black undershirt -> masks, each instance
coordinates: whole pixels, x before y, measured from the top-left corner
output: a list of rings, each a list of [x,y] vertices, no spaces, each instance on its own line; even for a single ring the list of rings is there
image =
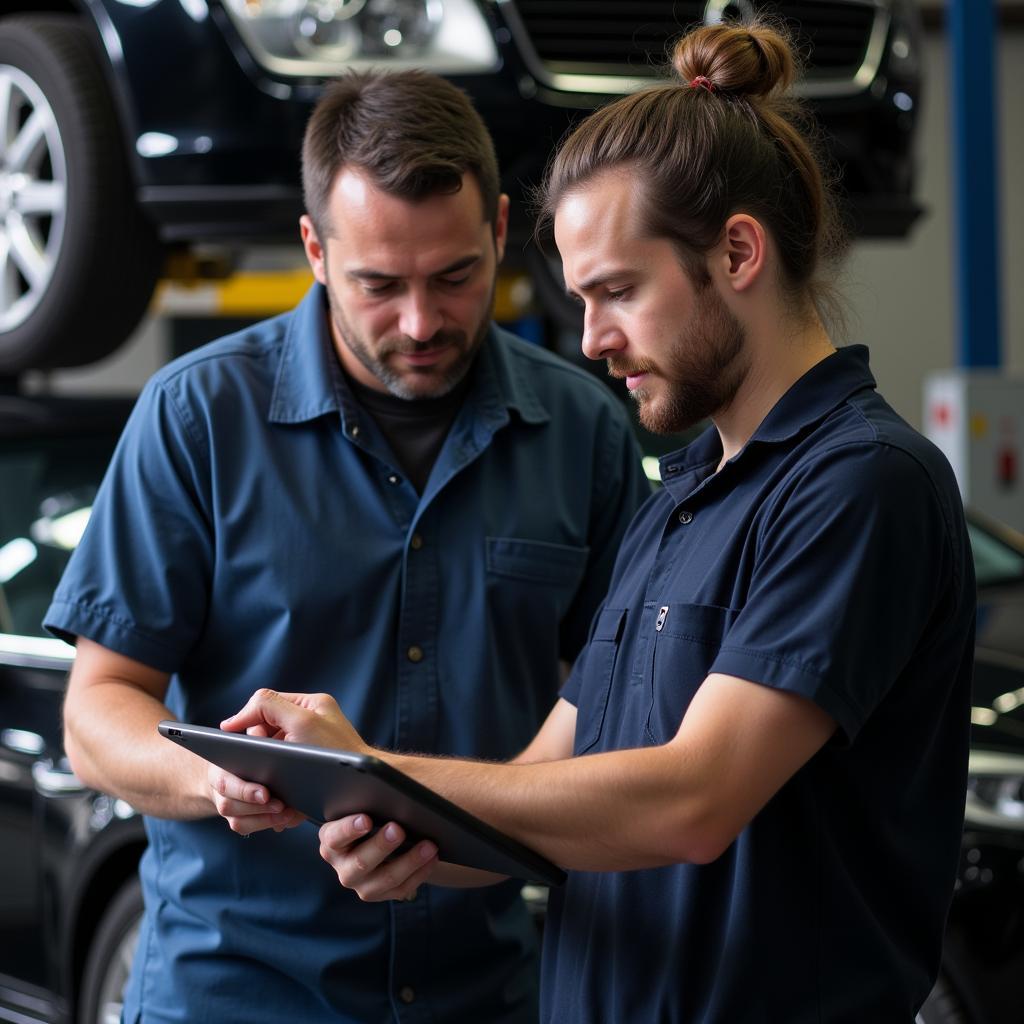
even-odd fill
[[[472,368],[451,392],[440,397],[419,399],[405,399],[369,388],[347,375],[347,380],[356,401],[375,421],[389,445],[400,468],[419,493],[423,491],[448,432],[466,396],[473,373]]]

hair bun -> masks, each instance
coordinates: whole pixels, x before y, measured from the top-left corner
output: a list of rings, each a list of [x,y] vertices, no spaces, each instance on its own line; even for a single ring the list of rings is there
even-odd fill
[[[797,61],[789,39],[778,29],[756,22],[749,25],[725,23],[696,29],[681,38],[674,47],[672,62],[675,72],[687,86],[698,78],[706,79],[716,91],[737,96],[764,96],[777,89],[786,90],[797,75]]]

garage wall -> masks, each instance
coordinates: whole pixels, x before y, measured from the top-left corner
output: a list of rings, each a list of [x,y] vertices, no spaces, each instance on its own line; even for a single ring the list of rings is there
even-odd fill
[[[853,249],[843,284],[851,309],[848,341],[863,341],[871,346],[874,369],[884,395],[914,425],[921,425],[921,383],[927,371],[952,367],[955,357],[954,263],[952,256],[951,134],[947,47],[944,32],[931,30],[925,36],[926,87],[918,141],[921,170],[918,194],[927,211],[907,241],[859,242]],[[1003,228],[1004,363],[1009,371],[1024,374],[1024,228],[1024,191],[1020,187],[1019,169],[1024,165],[1024,120],[1016,109],[1016,98],[1024,93],[1024,28],[1002,28],[999,39],[1002,167],[1001,195]],[[163,361],[168,350],[166,328],[150,320],[121,352],[105,362],[84,370],[56,373],[47,381],[37,379],[34,386],[63,391],[134,392]],[[1016,171],[1017,190],[1010,188]]]
[[[850,257],[844,287],[851,309],[849,341],[863,341],[871,346],[873,367],[881,390],[898,411],[914,425],[921,426],[921,381],[928,371],[954,366],[956,345],[952,205],[952,133],[948,49],[945,34],[937,31],[926,34],[926,90],[918,140],[920,168],[918,197],[927,210],[907,241],[858,242]],[[1021,188],[1020,168],[1024,165],[1024,119],[1020,116],[1017,99],[1024,91],[1024,29],[1000,30],[998,96],[1000,103],[1002,262],[1004,368],[1011,373],[1024,374],[1024,194]]]

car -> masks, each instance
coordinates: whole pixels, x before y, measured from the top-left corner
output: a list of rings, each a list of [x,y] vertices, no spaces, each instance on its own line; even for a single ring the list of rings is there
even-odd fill
[[[136,866],[146,843],[141,818],[126,804],[86,789],[70,770],[62,745],[61,705],[73,648],[43,635],[40,623],[58,578],[85,525],[96,490],[132,404],[130,399],[27,398],[0,394],[0,1021],[107,1021],[126,978],[126,961],[117,949],[127,941],[131,946],[142,906]]]
[[[132,403],[130,399],[33,398],[0,395],[0,1000],[0,1020],[100,1024],[117,1021],[142,907],[136,868],[146,842],[140,817],[128,803],[85,788],[70,768],[61,743],[60,706],[74,649],[44,634],[40,623],[64,565],[83,531],[96,490]],[[1019,1024],[1024,959],[1024,537],[972,511],[968,519],[980,593],[970,777],[960,871],[951,912],[940,981],[918,1019],[919,1024]],[[543,919],[543,894],[532,891],[532,905]]]
[[[512,218],[519,235],[509,249],[533,270],[540,299],[556,321],[575,324],[577,312],[567,305],[558,271],[528,242],[530,220],[521,211],[555,144],[573,120],[607,100],[658,80],[669,40],[694,24],[763,11],[791,27],[808,67],[802,90],[819,116],[861,232],[902,236],[920,211],[913,199],[913,136],[920,85],[919,18],[915,0],[657,0],[594,4],[589,0],[88,0],[0,0],[0,376],[94,362],[121,344],[144,312],[159,274],[227,273],[239,246],[259,241],[294,239],[301,206],[298,155],[305,122],[326,81],[345,68],[423,66],[449,76],[471,94],[494,135],[506,187],[520,211]]]
[[[944,978],[950,994],[948,1015],[925,1019],[925,1024],[962,1021],[1007,1024],[1020,1021],[1024,1004],[1024,729],[1024,536],[974,511],[968,520],[979,593],[971,733],[971,768],[957,889],[951,910],[944,949]]]

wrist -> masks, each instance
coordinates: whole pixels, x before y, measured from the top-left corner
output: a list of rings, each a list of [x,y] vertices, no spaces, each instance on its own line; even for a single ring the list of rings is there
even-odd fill
[[[189,795],[196,805],[196,811],[204,816],[215,815],[219,813],[215,803],[215,793],[210,779],[211,765],[195,755],[191,755],[196,764],[192,766],[191,779],[189,786],[187,787]]]

